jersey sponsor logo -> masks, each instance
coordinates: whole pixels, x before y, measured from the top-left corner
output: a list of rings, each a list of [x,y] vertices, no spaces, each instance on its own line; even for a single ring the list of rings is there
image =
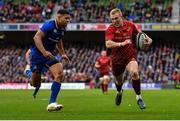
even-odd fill
[[[120,33],[120,31],[118,30],[116,30],[115,33]]]
[[[124,36],[125,36],[128,34],[126,33],[121,34]]]
[[[117,40],[122,40],[127,39],[131,39],[131,36],[127,36],[123,37],[122,36],[118,37],[118,36],[114,38]]]
[[[54,39],[49,37],[48,39],[54,42],[59,42],[59,38],[57,41],[56,39],[58,38]]]

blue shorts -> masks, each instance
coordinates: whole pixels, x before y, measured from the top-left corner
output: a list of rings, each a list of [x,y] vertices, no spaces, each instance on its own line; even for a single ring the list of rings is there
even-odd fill
[[[48,71],[51,66],[57,63],[59,63],[59,62],[56,58],[50,59],[45,58],[43,55],[38,55],[34,53],[31,53],[30,56],[30,66],[31,72],[38,73],[44,73]]]

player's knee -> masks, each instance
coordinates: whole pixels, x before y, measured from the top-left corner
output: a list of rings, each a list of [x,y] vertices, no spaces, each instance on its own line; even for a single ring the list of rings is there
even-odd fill
[[[57,82],[61,82],[63,78],[63,73],[58,73],[58,74],[54,76],[56,77],[54,77]]]
[[[131,74],[133,80],[135,80],[139,79],[139,75],[138,71],[132,71]]]
[[[37,81],[35,86],[38,87],[42,86],[41,85],[41,80],[39,80]]]
[[[30,84],[31,86],[36,87],[40,87],[41,85],[41,80],[36,80],[38,81],[32,80],[31,79]]]
[[[121,85],[123,83],[123,79],[115,79],[115,82],[117,85]]]
[[[108,81],[106,80],[104,80],[104,84],[108,84]]]
[[[30,85],[34,87],[37,87],[36,83],[32,81],[30,81]]]

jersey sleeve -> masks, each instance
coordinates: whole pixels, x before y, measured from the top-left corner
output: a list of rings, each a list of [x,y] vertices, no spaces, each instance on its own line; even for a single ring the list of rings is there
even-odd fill
[[[133,33],[136,34],[139,32],[139,31],[134,23],[131,23],[133,29]]]
[[[106,42],[108,40],[113,40],[114,38],[114,28],[111,26],[106,30],[105,34],[105,38]]]
[[[40,29],[46,36],[47,34],[52,28],[52,26],[50,22],[45,22]]]
[[[108,57],[108,64],[111,65],[111,59],[112,58]]]
[[[100,63],[100,57],[98,57],[96,61],[96,62]]]

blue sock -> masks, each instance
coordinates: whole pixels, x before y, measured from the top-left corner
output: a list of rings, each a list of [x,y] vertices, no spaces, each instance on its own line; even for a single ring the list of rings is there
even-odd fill
[[[40,87],[36,87],[34,91],[33,96],[35,98],[37,93],[38,93]]]
[[[51,87],[51,95],[50,99],[49,104],[52,103],[56,102],[56,99],[61,87],[61,84],[57,82],[54,81]]]
[[[26,70],[25,73],[28,79],[29,81],[31,77],[31,71],[30,70]]]

